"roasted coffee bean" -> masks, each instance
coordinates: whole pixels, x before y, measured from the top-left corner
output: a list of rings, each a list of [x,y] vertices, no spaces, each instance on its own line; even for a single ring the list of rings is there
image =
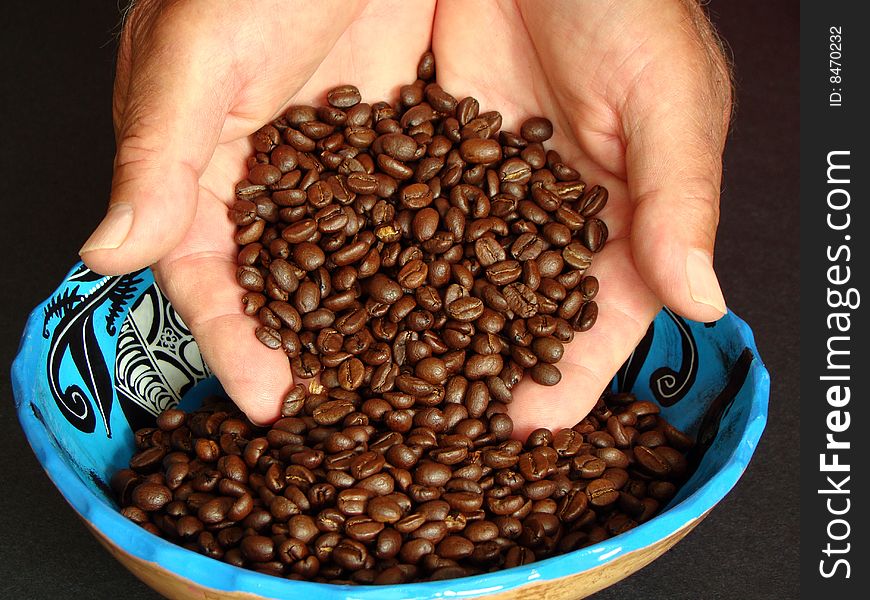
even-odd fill
[[[417,465],[414,474],[414,480],[417,484],[425,486],[438,487],[443,486],[450,478],[452,474],[451,470],[448,466],[432,461],[420,461]]]
[[[512,283],[503,288],[502,292],[510,309],[516,313],[519,317],[524,318],[532,317],[538,313],[539,307],[538,297],[528,286],[522,283]]]
[[[473,297],[463,297],[454,301],[447,306],[447,311],[451,318],[461,322],[470,322],[476,320],[482,315],[484,308],[483,302],[479,298]]]
[[[522,136],[527,142],[534,143],[544,142],[552,137],[553,133],[553,127],[551,122],[547,119],[540,117],[534,117],[526,120],[522,123],[520,132]]]
[[[361,99],[360,91],[355,86],[349,85],[344,85],[332,89],[327,94],[327,100],[331,106],[343,109],[349,108],[359,103]]]
[[[585,490],[587,496],[590,504],[599,507],[607,506],[617,501],[619,497],[618,489],[611,480],[604,478],[600,478],[590,481]]]
[[[637,464],[644,472],[657,477],[667,477],[671,470],[671,465],[660,453],[663,448],[652,449],[642,446],[636,446],[633,450],[634,457]]]
[[[241,552],[247,560],[254,562],[265,562],[271,560],[274,556],[274,541],[269,537],[258,535],[243,537],[240,546]]]
[[[575,456],[571,462],[571,469],[583,479],[593,479],[601,477],[608,466],[607,462],[598,456],[590,454],[584,454],[579,456]]]
[[[484,355],[478,354],[474,354],[466,361],[464,371],[465,376],[469,379],[483,379],[490,376],[498,375],[501,371],[503,367],[503,360],[500,354],[490,354]]]
[[[511,248],[512,255],[519,261],[528,261],[533,260],[539,256],[545,247],[543,240],[533,233],[523,233],[515,240]]]
[[[592,252],[579,242],[573,242],[565,247],[562,252],[562,257],[567,264],[578,270],[584,271],[591,265],[592,259]]]
[[[172,499],[172,491],[167,487],[158,483],[145,482],[138,485],[133,489],[131,497],[133,504],[141,510],[149,512],[158,511],[169,503]]]
[[[593,326],[597,319],[598,313],[598,304],[594,301],[589,301],[584,304],[572,321],[572,327],[579,332],[587,331]]]
[[[595,185],[587,190],[579,204],[581,214],[585,217],[590,217],[595,215],[603,209],[607,202],[608,198],[608,191],[601,186]]]
[[[596,218],[589,218],[583,227],[583,243],[591,252],[599,252],[606,242],[608,235],[608,231],[604,222]]]
[[[460,146],[460,152],[463,160],[473,164],[488,164],[493,163],[501,159],[502,154],[501,147],[496,140],[476,138],[464,140]]]
[[[338,375],[339,385],[346,390],[354,390],[358,388],[362,385],[365,375],[365,367],[359,359],[355,358],[351,358],[342,362],[338,368]]]
[[[531,349],[540,362],[554,364],[561,360],[564,350],[563,344],[554,338],[548,336],[546,337],[538,337],[532,342]]]
[[[308,272],[313,271],[323,265],[325,261],[325,255],[322,249],[310,242],[301,242],[293,248],[292,252],[294,261],[301,269]]]

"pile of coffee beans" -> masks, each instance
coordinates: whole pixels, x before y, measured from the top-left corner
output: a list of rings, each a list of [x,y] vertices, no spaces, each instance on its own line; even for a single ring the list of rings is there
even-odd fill
[[[557,365],[567,343],[596,322],[598,281],[585,273],[607,239],[607,226],[596,216],[608,201],[605,188],[587,187],[578,173],[542,144],[554,134],[549,120],[535,116],[522,123],[519,134],[502,131],[499,112],[481,112],[475,98],[456,99],[434,82],[435,62],[428,52],[419,63],[417,82],[401,88],[399,105],[362,103],[358,88],[347,85],[330,90],[325,107],[296,106],[255,134],[247,179],[238,184],[231,212],[240,249],[237,280],[244,289],[244,312],[259,319],[256,335],[264,345],[287,354],[297,384],[283,400],[282,417],[269,428],[254,427],[231,402],[214,399],[192,414],[169,409],[152,428],[136,432],[136,455],[111,481],[124,514],[150,531],[210,557],[273,575],[324,582],[382,584],[451,578],[516,566],[599,542],[648,520],[676,491],[687,470],[684,454],[692,441],[659,417],[657,405],[626,394],[606,395],[585,419],[571,429],[533,431],[525,442],[512,439],[513,424],[507,413],[513,389],[527,373],[540,385],[555,385],[562,377]]]
[[[371,405],[346,413],[321,393],[309,395],[303,416],[283,417],[268,428],[254,427],[231,402],[212,397],[190,415],[173,408],[160,415],[154,428],[137,430],[130,468],[118,472],[110,482],[124,515],[147,530],[207,556],[272,575],[330,583],[389,584],[460,577],[521,565],[596,543],[647,521],[673,496],[688,473],[684,453],[693,441],[660,417],[658,405],[627,394],[606,395],[574,429],[533,431],[524,444],[511,438],[510,419],[502,412],[474,419],[462,403],[448,403],[441,409],[405,409],[415,427],[401,431],[386,428]]]
[[[418,81],[402,88],[398,107],[383,102],[362,104],[359,91],[349,84],[329,91],[326,106],[292,106],[283,116],[254,135],[255,154],[249,161],[248,178],[237,185],[231,217],[237,225],[236,242],[241,245],[237,281],[247,292],[243,298],[246,314],[257,316],[259,341],[287,354],[297,379],[319,376],[325,388],[342,390],[339,399],[353,402],[398,392],[424,398],[426,407],[444,402],[445,388],[462,387],[457,393],[465,396],[467,385],[451,381],[461,371],[476,402],[476,418],[491,397],[510,402],[511,390],[528,371],[536,383],[554,386],[562,376],[556,366],[575,331],[587,331],[596,322],[598,280],[585,274],[609,234],[603,221],[595,217],[609,198],[605,189],[597,185],[587,190],[577,171],[541,144],[554,134],[552,124],[539,116],[523,122],[519,134],[503,131],[501,114],[480,111],[477,100],[471,97],[458,101],[434,82],[434,61],[429,53],[420,61]]]

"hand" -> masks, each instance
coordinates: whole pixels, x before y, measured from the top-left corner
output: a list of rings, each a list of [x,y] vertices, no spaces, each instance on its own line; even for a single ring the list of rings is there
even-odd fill
[[[255,320],[243,314],[235,272],[238,249],[233,242],[234,227],[227,215],[236,182],[246,176],[245,161],[253,152],[248,136],[281,114],[288,105],[320,103],[325,91],[340,82],[355,82],[366,99],[396,97],[399,84],[415,80],[418,59],[428,48],[435,1],[409,3],[395,0],[366,3],[360,0],[237,2],[140,0],[128,15],[121,39],[113,106],[117,145],[110,206],[107,216],[80,251],[88,267],[105,274],[119,274],[153,264],[158,284],[195,335],[205,360],[229,394],[254,422],[266,423],[279,416],[281,400],[293,381],[286,355],[264,348],[252,334]]]
[[[571,427],[589,412],[603,389],[636,346],[663,303],[688,319],[713,321],[725,314],[725,303],[711,262],[717,222],[722,153],[731,110],[729,70],[709,23],[695,0],[612,0],[563,0],[542,4],[534,0],[486,2],[439,0],[432,39],[440,85],[455,95],[477,97],[483,110],[496,109],[503,114],[504,129],[517,131],[522,118],[543,114],[554,122],[555,134],[547,146],[558,150],[567,164],[579,170],[587,183],[607,186],[610,200],[601,217],[609,227],[610,239],[589,270],[601,280],[598,323],[589,331],[577,334],[559,365],[563,380],[552,389],[542,388],[526,378],[515,389],[510,411],[514,421],[514,434],[522,439],[535,427]]]

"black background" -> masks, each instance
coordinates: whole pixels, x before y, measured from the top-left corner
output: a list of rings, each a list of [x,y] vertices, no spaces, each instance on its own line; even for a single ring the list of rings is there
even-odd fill
[[[798,149],[798,3],[789,1],[739,2],[717,0],[707,5],[735,61],[738,108],[725,158],[725,178],[715,264],[730,308],[750,324],[772,378],[769,425],[750,467],[734,489],[693,533],[651,566],[596,596],[600,600],[646,598],[796,598],[798,594],[799,324]],[[5,222],[0,361],[8,373],[28,311],[49,295],[77,257],[76,252],[104,212],[110,184],[113,144],[110,109],[115,39],[120,20],[115,2],[79,2],[6,3],[1,17],[0,150],[0,208]],[[42,471],[17,424],[9,379],[3,376],[0,389],[0,592],[6,599],[97,598],[155,599],[157,595],[120,566],[91,536]]]

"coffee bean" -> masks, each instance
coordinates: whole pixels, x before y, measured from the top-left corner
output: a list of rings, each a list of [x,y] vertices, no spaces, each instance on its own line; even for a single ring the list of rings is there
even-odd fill
[[[203,523],[208,524],[214,524],[219,523],[225,519],[229,510],[231,509],[234,503],[234,499],[227,497],[220,497],[211,500],[203,504],[199,509],[197,515],[198,519]]]
[[[151,512],[159,510],[172,500],[172,493],[170,489],[164,485],[158,483],[146,482],[138,485],[133,489],[131,499],[135,506],[144,511]]]
[[[421,259],[414,259],[405,264],[398,273],[397,280],[400,286],[405,289],[411,290],[419,288],[424,285],[427,279],[429,267]]]
[[[540,385],[551,386],[556,385],[561,379],[561,373],[558,368],[551,364],[540,362],[531,368],[531,376],[534,381]]]
[[[242,553],[246,559],[255,562],[265,562],[271,560],[274,556],[274,541],[269,537],[258,535],[244,537],[241,542],[240,547]]]
[[[139,451],[130,459],[129,464],[130,468],[139,472],[145,472],[150,471],[160,465],[166,455],[166,449],[158,445]]]
[[[483,302],[478,298],[469,296],[460,298],[454,301],[447,306],[447,311],[451,318],[463,322],[470,322],[479,318],[483,312],[484,308]]]
[[[642,446],[638,446],[634,448],[634,456],[637,463],[643,471],[651,475],[659,477],[664,477],[668,475],[671,470],[671,465],[658,453],[660,449],[655,450]]]
[[[466,361],[464,371],[465,376],[469,379],[483,379],[490,376],[498,375],[501,371],[503,367],[503,360],[500,354],[488,354],[484,355],[478,354],[474,354]]]
[[[308,272],[313,271],[323,265],[325,261],[325,253],[316,245],[309,242],[301,242],[293,248],[292,252],[294,261],[299,267]]]
[[[544,249],[544,242],[535,233],[524,233],[517,238],[513,244],[511,250],[512,255],[519,261],[528,261],[536,259]]]
[[[545,363],[555,364],[561,359],[564,352],[564,347],[559,341],[552,337],[538,337],[532,343],[531,349],[537,358]]]
[[[425,556],[433,553],[435,549],[434,544],[428,540],[420,538],[409,540],[400,548],[398,555],[403,562],[410,564],[416,564]]]
[[[270,185],[275,183],[281,178],[281,170],[270,164],[257,164],[249,171],[248,178],[254,185]]]
[[[599,507],[607,506],[617,501],[619,497],[619,493],[613,482],[605,478],[601,478],[590,481],[586,488],[585,492],[588,498],[590,504]]]
[[[608,231],[604,222],[596,218],[589,218],[583,227],[583,243],[591,252],[599,252],[602,248],[608,237]]]
[[[519,316],[523,318],[528,318],[537,314],[539,306],[538,299],[534,292],[527,286],[522,283],[512,283],[503,288],[503,294],[509,307]]]
[[[413,221],[412,228],[416,239],[422,242],[430,239],[435,235],[439,222],[439,215],[434,209],[427,207],[418,211],[415,215]]]
[[[441,358],[429,357],[418,362],[415,368],[415,372],[418,377],[432,384],[440,385],[446,381],[448,374],[445,362]]]
[[[464,140],[460,146],[460,152],[463,160],[473,164],[486,164],[493,163],[501,159],[502,154],[501,147],[496,140],[476,138]]]
[[[324,402],[314,409],[312,416],[315,421],[321,425],[330,425],[335,424],[353,411],[354,407],[351,402],[344,400],[330,400]]]
[[[346,390],[354,390],[358,388],[362,385],[365,374],[365,367],[359,359],[355,358],[351,358],[339,364],[338,375],[339,385]]]
[[[447,466],[436,462],[428,461],[420,461],[417,465],[414,475],[414,481],[420,485],[436,487],[443,486],[450,478],[452,474],[451,469]]]
[[[608,191],[601,186],[595,185],[587,190],[579,204],[581,214],[585,217],[590,217],[595,215],[603,209],[607,202],[608,198]]]
[[[403,206],[409,209],[417,210],[425,208],[431,204],[433,197],[432,192],[428,185],[421,183],[412,183],[401,190],[401,201]]]
[[[402,510],[398,503],[387,497],[377,497],[369,501],[367,508],[367,513],[375,522],[382,523],[396,523],[402,516]]]
[[[455,560],[458,560],[470,556],[474,550],[474,544],[466,538],[461,536],[453,535],[446,537],[437,544],[436,551],[439,557]]]
[[[591,301],[585,303],[572,321],[572,327],[576,330],[581,332],[589,330],[594,324],[597,319],[598,313],[598,306],[595,301]]]
[[[589,267],[592,261],[592,256],[591,251],[582,244],[578,242],[572,242],[563,249],[562,256],[565,262],[576,269],[583,271]]]
[[[349,85],[344,85],[332,89],[327,94],[327,100],[331,106],[344,109],[349,108],[359,103],[361,99],[360,91],[355,86]]]
[[[536,143],[543,142],[551,138],[553,134],[553,128],[552,124],[548,119],[541,117],[532,117],[523,122],[521,126],[521,135],[527,142]]]

